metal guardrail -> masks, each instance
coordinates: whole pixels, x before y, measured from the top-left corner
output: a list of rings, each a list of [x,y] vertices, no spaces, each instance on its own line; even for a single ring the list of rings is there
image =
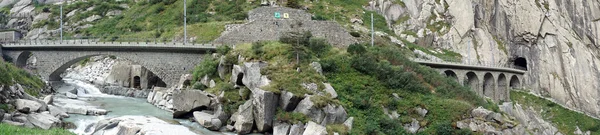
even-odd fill
[[[439,59],[432,60],[430,59],[415,58],[411,58],[412,61],[419,62],[427,62],[445,64],[455,64],[460,65],[475,66],[484,67],[503,68],[515,69],[519,70],[526,71],[526,68],[512,65],[505,66],[507,65],[502,65],[491,62],[480,62],[470,61],[454,62],[446,61]]]
[[[185,44],[183,42],[173,41],[167,42],[169,41],[154,38],[150,39],[144,38],[127,38],[105,37],[79,37],[77,38],[68,38],[61,40],[56,38],[40,39],[29,40],[27,39],[15,41],[5,42],[0,42],[0,44],[7,45],[15,46],[28,45],[49,45],[72,44],[120,44],[143,45],[188,45],[193,46],[197,45],[208,46],[212,46],[216,47],[219,44],[212,44],[208,41],[204,41],[200,43],[193,42],[189,42]]]

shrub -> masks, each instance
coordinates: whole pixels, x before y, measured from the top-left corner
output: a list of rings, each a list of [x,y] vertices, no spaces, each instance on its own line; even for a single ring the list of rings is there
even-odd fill
[[[331,46],[326,39],[320,38],[312,38],[309,40],[308,49],[317,55],[317,57],[322,57],[326,55],[326,53],[330,51],[331,47]]]
[[[230,51],[233,49],[227,45],[222,45],[218,47],[217,46],[217,50],[216,52],[220,54],[225,55]]]
[[[366,50],[365,46],[361,44],[355,44],[357,43],[349,45],[349,48],[348,46],[347,52],[351,54],[355,54],[359,55],[365,53],[366,51]]]
[[[210,77],[208,78],[213,78],[217,76],[217,68],[219,61],[214,58],[211,57],[213,56],[207,55],[203,57],[205,58],[199,65],[198,64],[194,70],[193,75],[192,82],[196,82],[200,80],[203,77],[207,75]]]

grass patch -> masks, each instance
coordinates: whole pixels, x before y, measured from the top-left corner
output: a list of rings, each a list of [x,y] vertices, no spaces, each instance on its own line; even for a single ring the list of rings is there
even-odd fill
[[[589,130],[595,135],[600,134],[600,120],[595,119],[590,117],[584,114],[569,110],[555,103],[539,97],[530,94],[526,92],[521,91],[511,90],[510,95],[511,100],[517,103],[522,104],[524,108],[526,107],[530,107],[534,110],[545,110],[540,112],[543,119],[548,120],[553,123],[553,125],[557,127],[561,133],[572,133],[576,131],[576,126],[580,128],[584,132]]]
[[[333,135],[334,133],[334,132],[339,134],[340,135],[348,135],[348,127],[344,126],[346,125],[340,124],[331,124],[326,126],[326,129],[328,133],[328,135]]]
[[[33,129],[24,127],[15,126],[3,123],[0,123],[0,134],[7,135],[14,135],[18,134],[23,135],[75,135],[75,134],[65,129],[53,128],[49,130],[45,130],[36,128]]]
[[[311,119],[305,115],[301,113],[293,112],[288,112],[284,111],[279,108],[277,110],[276,116],[276,120],[281,122],[285,122],[293,124],[299,122],[306,123]]]
[[[13,65],[9,63],[3,62],[0,61],[0,84],[5,85],[13,85],[17,83],[22,85],[22,86],[28,94],[29,94],[33,96],[39,96],[40,90],[44,88],[46,83],[36,76],[33,75],[22,69],[18,68]]]
[[[377,31],[381,31],[389,34],[394,35],[394,32],[389,28],[385,19],[383,16],[375,12],[371,11],[366,11],[364,12],[362,20],[364,21],[363,25],[368,28],[372,27],[371,26],[371,14],[373,14],[373,22],[374,20],[373,26],[376,32]]]

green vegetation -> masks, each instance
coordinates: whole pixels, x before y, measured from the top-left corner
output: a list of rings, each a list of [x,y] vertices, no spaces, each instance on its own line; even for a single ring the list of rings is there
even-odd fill
[[[511,100],[516,103],[520,104],[524,107],[530,107],[534,110],[544,110],[540,112],[543,119],[548,120],[553,123],[553,125],[557,127],[561,133],[571,133],[575,132],[577,126],[583,131],[591,131],[595,135],[600,134],[600,120],[592,118],[584,114],[569,110],[551,101],[530,94],[526,92],[522,91],[511,90],[510,95]]]
[[[568,47],[572,49],[573,47],[573,43],[569,42],[567,42]]]
[[[450,31],[451,25],[451,24],[443,20],[441,21],[437,21],[435,20],[439,17],[438,16],[435,12],[436,11],[431,11],[431,15],[428,19],[426,29],[427,27],[430,31],[435,32],[441,35],[443,35]]]
[[[286,122],[292,124],[299,122],[306,123],[311,119],[307,117],[307,116],[301,113],[293,112],[288,112],[284,111],[279,108],[277,110],[276,116],[276,120],[282,122]]]
[[[31,74],[26,71],[15,66],[9,63],[3,62],[0,61],[0,85],[13,85],[17,83],[21,84],[27,93],[33,96],[39,96],[39,91],[45,87],[45,83],[39,78],[38,77]]]
[[[75,134],[67,130],[57,128],[53,128],[49,130],[38,129],[36,128],[34,129],[16,126],[11,125],[3,123],[0,123],[0,134],[7,135],[14,135],[18,134],[23,135],[73,135]]]
[[[448,78],[439,75],[439,73],[427,67],[414,63],[404,57],[403,51],[393,46],[388,46],[360,49],[362,45],[353,45],[348,48],[350,54],[340,54],[331,56],[322,60],[324,70],[328,79],[338,93],[340,102],[347,110],[350,116],[356,117],[351,134],[400,134],[404,133],[401,123],[408,123],[413,117],[422,122],[422,126],[433,127],[447,126],[444,128],[425,128],[424,134],[436,134],[438,129],[452,129],[459,132],[446,124],[459,120],[475,106],[494,106],[490,103],[487,103],[471,91]],[[381,106],[400,111],[401,119],[393,120],[384,114]],[[431,112],[424,118],[420,117],[415,111],[411,111],[415,107],[425,108]],[[392,93],[398,94],[402,99],[398,100],[393,98]]]
[[[347,135],[349,131],[348,132],[348,127],[344,126],[346,125],[340,124],[330,124],[332,125],[327,125],[326,127],[328,134],[329,135],[333,135],[335,133],[339,133],[341,135]]]
[[[364,21],[363,25],[368,28],[372,27],[371,26],[371,14],[373,14],[373,19],[374,23],[373,26],[375,30],[376,31],[380,31],[385,32],[385,33],[394,35],[394,33],[389,27],[384,17],[381,15],[375,12],[371,11],[365,11],[365,12],[362,19]]]
[[[193,74],[192,82],[197,82],[203,78],[201,77],[207,76],[210,78],[214,78],[218,77],[217,70],[217,68],[219,61],[215,58],[209,55],[206,55],[204,60],[194,69]]]
[[[506,44],[501,40],[496,37],[494,37],[494,39],[496,42],[498,46],[498,49],[503,51],[507,56],[508,54],[508,50],[507,52]]]
[[[473,92],[457,83],[452,79],[440,75],[437,71],[410,61],[405,57],[409,52],[395,46],[391,46],[383,42],[374,47],[366,47],[360,44],[349,45],[347,52],[336,48],[323,49],[321,45],[312,45],[310,41],[314,38],[297,33],[287,39],[282,37],[281,42],[261,42],[237,45],[229,54],[239,54],[253,61],[265,61],[270,64],[260,72],[272,81],[266,90],[277,92],[285,90],[298,95],[310,94],[310,92],[301,86],[301,83],[311,83],[330,82],[339,95],[337,100],[326,96],[313,96],[312,100],[318,106],[324,106],[329,103],[343,105],[349,115],[355,117],[354,125],[350,134],[406,134],[401,125],[411,122],[412,118],[419,120],[422,126],[427,127],[423,133],[427,134],[448,133],[470,133],[463,130],[456,130],[451,123],[463,119],[475,106],[483,106],[495,111],[494,104],[479,97]],[[382,107],[400,111],[401,118],[393,120],[384,114]],[[317,74],[309,65],[313,60],[321,63],[325,78]],[[422,117],[413,109],[416,107],[426,108],[430,112],[426,117]],[[277,118],[295,119],[292,113],[279,111]],[[334,131],[342,130],[334,125],[327,129]],[[392,93],[398,94],[402,99],[398,100],[393,98]]]
[[[460,54],[449,50],[444,49],[441,49],[442,52],[440,53],[432,51],[431,50],[431,49],[423,47],[413,43],[409,42],[405,40],[402,40],[405,45],[411,50],[415,50],[416,49],[421,51],[427,54],[432,55],[445,61],[455,62],[459,62],[462,61],[462,57],[464,57]],[[417,54],[409,53],[412,55],[416,55]]]
[[[83,66],[88,65],[86,64],[90,62],[90,57],[87,58],[85,58],[85,59],[78,62],[78,65]]]

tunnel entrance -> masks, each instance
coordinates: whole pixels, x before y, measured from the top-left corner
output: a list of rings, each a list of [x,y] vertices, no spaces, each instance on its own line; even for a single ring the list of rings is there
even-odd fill
[[[493,75],[490,73],[486,73],[484,76],[484,81],[483,92],[484,96],[488,97],[493,99],[494,97],[494,90],[495,83]]]
[[[513,63],[514,67],[518,69],[524,70],[528,70],[527,64],[527,60],[526,59],[522,57],[519,57],[515,59]]]
[[[443,72],[445,73],[444,74],[448,77],[453,79],[457,82],[458,82],[458,78],[456,74],[456,73],[451,70],[447,70]]]
[[[141,81],[139,76],[136,76],[133,78],[134,82],[133,80],[134,84],[133,82],[133,88],[140,89],[141,87]]]

